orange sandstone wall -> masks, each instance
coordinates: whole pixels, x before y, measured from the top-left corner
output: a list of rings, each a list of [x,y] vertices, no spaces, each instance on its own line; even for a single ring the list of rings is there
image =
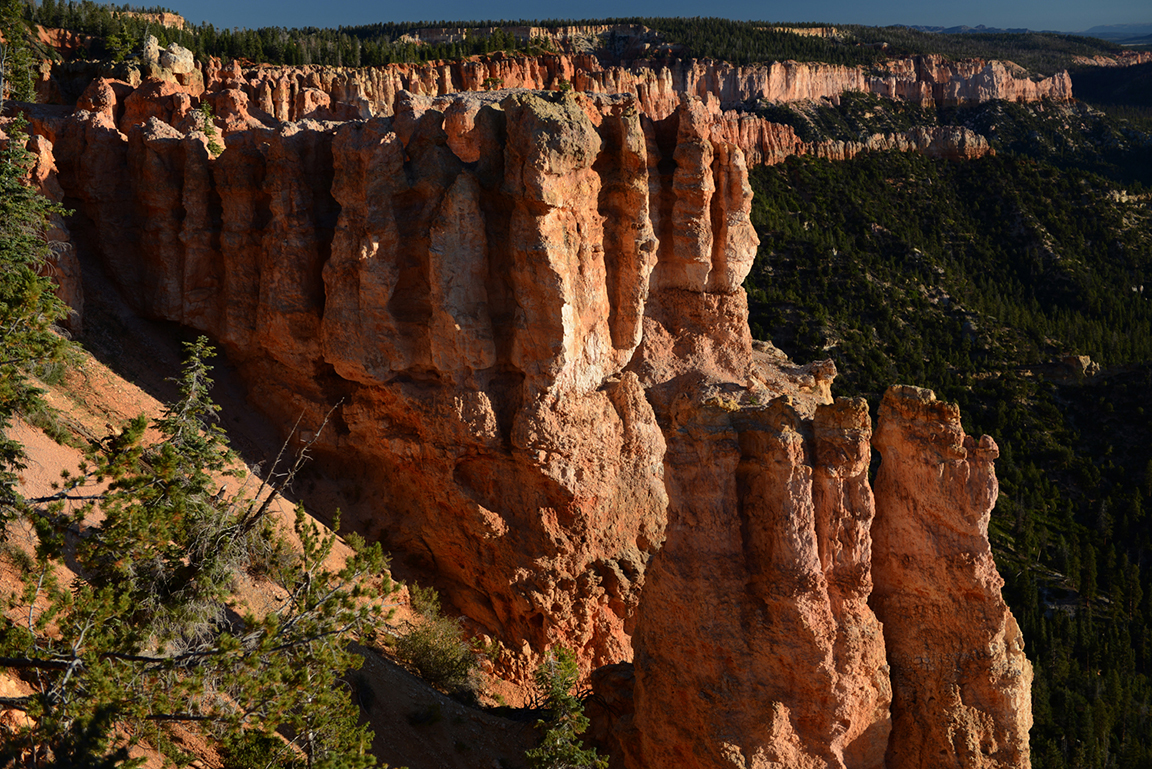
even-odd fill
[[[434,575],[451,603],[508,646],[497,669],[523,681],[546,650],[559,643],[575,648],[585,669],[634,658],[634,686],[610,731],[628,767],[1026,767],[1030,670],[990,556],[986,525],[996,491],[991,440],[964,438],[956,414],[919,390],[890,391],[874,435],[862,402],[832,400],[830,361],[798,367],[749,335],[743,282],[756,252],[745,153],[716,130],[716,106],[686,95],[662,120],[647,117],[637,96],[509,92],[397,96],[392,117],[237,128],[215,158],[181,87],[154,81],[139,88],[98,80],[73,115],[33,110],[41,155],[54,161],[61,187],[108,269],[141,312],[208,332],[223,344],[248,382],[253,401],[288,429],[300,413],[310,429],[339,401],[334,423],[318,443],[320,459],[366,493],[347,517],[413,568]],[[250,119],[236,87],[211,92],[237,125]],[[872,442],[884,458],[874,494],[866,478]]]

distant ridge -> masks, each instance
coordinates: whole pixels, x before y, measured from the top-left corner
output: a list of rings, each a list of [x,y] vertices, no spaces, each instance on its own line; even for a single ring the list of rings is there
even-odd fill
[[[1082,34],[1109,39],[1124,37],[1146,36],[1152,34],[1152,23],[1136,23],[1131,24],[1099,25],[1086,30]]]
[[[972,27],[965,25],[948,27],[924,25],[899,25],[912,29],[925,32],[948,34],[1023,34],[1036,31],[1025,28],[998,28],[979,25]]]
[[[1090,36],[1125,45],[1147,45],[1152,44],[1152,23],[1138,23],[1134,24],[1101,25],[1091,28],[1081,33],[1086,36]]]
[[[1152,22],[1132,24],[1098,25],[1086,30],[1073,32],[1063,32],[1052,30],[1033,30],[1029,28],[1001,28],[982,25],[972,26],[962,25],[949,27],[926,25],[896,25],[923,32],[944,34],[1023,34],[1040,32],[1056,34],[1069,34],[1100,38],[1111,41],[1125,43],[1142,42],[1152,35]]]

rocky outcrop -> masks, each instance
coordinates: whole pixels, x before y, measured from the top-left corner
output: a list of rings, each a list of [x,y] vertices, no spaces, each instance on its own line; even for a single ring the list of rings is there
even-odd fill
[[[999,488],[992,468],[999,451],[990,436],[977,439],[964,435],[957,406],[937,401],[931,391],[895,386],[886,393],[873,442],[883,457],[875,485],[877,515],[873,528],[875,589],[872,604],[883,624],[893,689],[893,730],[887,753],[888,769],[909,769],[922,767],[1004,769],[1030,766],[1028,732],[1032,724],[1030,690],[1032,671],[1018,625],[1000,595],[1003,582],[996,569],[988,541],[988,522]]]
[[[1152,62],[1152,51],[1123,51],[1110,56],[1098,55],[1090,57],[1086,56],[1074,56],[1073,61],[1079,65],[1106,67],[1128,67]]]
[[[178,14],[167,12],[149,12],[127,11],[117,11],[116,14],[136,18],[170,28],[179,29],[184,29],[187,25],[186,19]]]
[[[143,69],[105,74],[136,84],[148,77],[178,81],[197,99],[204,90],[241,89],[249,102],[277,121],[294,121],[309,117],[319,102],[301,95],[311,91],[322,92],[333,109],[357,117],[392,116],[401,92],[433,97],[498,88],[559,89],[563,83],[588,94],[633,94],[642,113],[658,121],[674,113],[683,93],[716,102],[722,109],[735,109],[751,102],[835,101],[845,92],[865,92],[933,107],[997,100],[1012,101],[1071,100],[1072,84],[1066,71],[1038,80],[1011,62],[975,60],[951,61],[935,55],[889,60],[882,70],[818,63],[780,62],[742,66],[708,60],[637,61],[609,66],[590,53],[513,56],[502,53],[456,61],[389,65],[385,67],[260,66],[244,69],[234,62],[225,65],[215,58],[190,69],[184,49],[160,51],[156,46],[147,48]],[[62,82],[69,80],[78,65],[61,65],[52,72]]]
[[[932,57],[890,61],[884,76],[856,68],[790,62],[743,68],[711,62],[675,62],[659,66],[603,67],[593,54],[511,57],[503,54],[463,61],[357,69],[326,67],[260,67],[244,70],[236,61],[224,66],[217,59],[193,66],[190,52],[173,45],[162,52],[153,40],[145,50],[143,69],[124,68],[92,81],[78,101],[78,108],[112,113],[122,133],[154,116],[185,132],[196,125],[187,117],[197,99],[210,102],[222,135],[302,120],[343,121],[393,115],[405,100],[443,97],[458,92],[498,89],[557,89],[565,83],[598,99],[631,93],[642,114],[658,121],[672,114],[684,93],[699,96],[711,116],[713,140],[740,147],[748,164],[772,164],[797,153],[844,161],[866,151],[910,151],[950,159],[973,159],[994,153],[987,139],[962,126],[919,127],[902,133],[875,134],[856,141],[801,142],[790,126],[774,123],[744,109],[727,109],[756,101],[837,100],[844,91],[865,91],[926,104],[951,104],[998,99],[1025,101],[1072,98],[1066,74],[1038,81],[1008,62],[948,62]]]
[[[35,28],[36,38],[39,43],[50,47],[66,59],[89,55],[97,39],[92,36],[65,29],[49,28],[37,25]]]
[[[612,733],[625,766],[869,767],[1027,766],[1027,703],[1030,678],[988,549],[986,527],[995,489],[991,440],[965,440],[954,412],[909,389],[890,393],[874,439],[863,401],[833,401],[831,362],[798,367],[750,336],[743,282],[757,250],[744,152],[716,132],[714,108],[688,96],[663,120],[646,117],[636,96],[501,91],[439,96],[400,94],[392,116],[340,123],[308,120],[232,132],[218,157],[198,130],[174,128],[175,94],[155,97],[164,109],[132,123],[115,81],[105,81],[69,119],[42,119],[39,134],[52,142],[59,181],[116,280],[142,312],[208,332],[224,346],[250,386],[252,400],[287,429],[298,419],[310,431],[339,403],[314,448],[318,461],[348,482],[346,520],[389,546],[403,568],[430,577],[457,608],[509,647],[495,669],[523,681],[542,652],[559,643],[575,648],[585,669],[635,659],[596,679],[613,691]],[[869,486],[870,438],[884,457],[875,499]],[[918,679],[921,658],[936,666]]]
[[[893,386],[886,395],[872,443],[883,455],[874,498],[867,479],[871,426],[864,401],[837,400],[818,387],[759,405],[738,390],[696,380],[669,400],[653,399],[668,445],[664,473],[670,501],[665,544],[649,569],[634,636],[635,660],[631,699],[620,693],[621,674],[595,680],[612,702],[624,703],[620,717],[597,715],[612,725],[627,766],[860,768],[1027,767],[1031,672],[1018,627],[1004,603],[987,536],[988,517],[998,491],[992,466],[997,447],[987,435],[979,441],[963,435],[956,406],[937,402],[929,391]]]
[[[656,264],[666,262],[663,294],[698,295],[697,322],[713,304],[743,301],[740,285],[758,245],[747,218],[751,197],[740,152],[710,142],[701,106],[689,101],[662,124],[644,127],[634,99],[497,93],[438,99],[407,98],[393,118],[343,124],[300,123],[233,134],[220,158],[211,160],[203,133],[180,133],[155,114],[121,134],[109,112],[80,112],[57,132],[61,182],[95,231],[108,267],[145,313],[209,332],[226,345],[248,376],[257,399],[275,415],[304,410],[310,423],[342,399],[338,429],[323,436],[322,449],[374,491],[357,522],[426,570],[434,570],[457,607],[505,640],[523,640],[523,652],[510,665],[529,665],[532,655],[559,641],[578,648],[586,665],[631,658],[630,628],[647,562],[662,542],[666,501],[662,479],[664,440],[636,374],[626,370],[642,339]],[[746,353],[751,345],[743,315],[731,312],[730,325]],[[690,240],[694,248],[686,266],[673,249]],[[660,250],[654,221],[674,232]],[[718,357],[740,356],[717,338]]]
[[[161,49],[156,37],[149,35],[144,44],[142,59],[146,65],[158,66],[176,75],[186,75],[196,70],[196,63],[194,55],[190,50],[172,42],[167,48]]]
[[[864,152],[883,151],[917,152],[926,156],[954,160],[968,160],[996,154],[987,139],[966,127],[954,126],[917,127],[901,133],[876,133],[861,141],[846,141],[830,140],[807,142],[800,140],[791,126],[775,123],[753,114],[730,111],[718,112],[709,129],[715,139],[740,147],[750,165],[782,163],[788,156],[811,155],[831,160],[848,160]]]
[[[670,502],[666,543],[650,569],[634,640],[636,654],[635,724],[639,743],[632,767],[685,766],[883,767],[890,726],[890,688],[881,626],[866,603],[871,589],[869,525],[875,510],[867,480],[870,422],[863,400],[797,403],[783,397],[766,406],[731,408],[724,402],[698,404],[682,393],[673,414],[668,415],[666,473]]]
[[[929,157],[953,160],[972,160],[996,153],[986,138],[966,127],[958,126],[931,126],[914,128],[902,133],[882,133],[870,135],[862,141],[823,141],[815,143],[810,154],[830,160],[848,160],[864,152],[915,152]]]

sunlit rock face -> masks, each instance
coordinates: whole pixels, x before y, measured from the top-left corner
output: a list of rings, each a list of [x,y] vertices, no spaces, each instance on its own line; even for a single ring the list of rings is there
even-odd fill
[[[633,766],[883,767],[890,725],[890,689],[882,628],[867,603],[871,590],[869,526],[875,511],[867,476],[871,428],[865,401],[807,397],[806,403],[784,396],[767,406],[731,410],[707,402],[690,407],[682,400],[670,426],[666,464],[670,503],[666,545],[654,561],[642,599],[636,637],[635,726],[639,736]]]
[[[956,411],[909,387],[890,391],[874,433],[863,401],[832,399],[830,361],[799,367],[750,336],[743,283],[757,250],[745,153],[719,129],[716,105],[684,95],[654,120],[636,95],[492,91],[441,95],[397,93],[390,118],[266,123],[230,89],[221,154],[178,92],[157,84],[135,102],[131,86],[100,80],[75,114],[36,118],[40,154],[49,162],[92,248],[140,312],[207,332],[223,345],[248,384],[252,401],[290,433],[297,422],[310,434],[332,412],[314,448],[320,467],[347,482],[346,522],[385,542],[404,567],[433,578],[450,603],[506,645],[495,669],[521,681],[556,643],[575,648],[584,669],[636,659],[610,676],[621,708],[610,730],[627,767],[1026,767],[1030,672],[987,545],[987,517],[995,498],[994,444],[963,437]],[[872,446],[883,456],[874,496],[867,479]]]
[[[893,730],[886,757],[889,769],[909,769],[927,766],[1001,768],[1030,766],[1028,732],[1032,724],[1030,689],[1033,673],[1017,623],[1000,595],[1003,582],[995,567],[988,539],[989,517],[999,491],[992,463],[999,451],[991,437],[974,438],[963,433],[957,406],[937,401],[931,391],[908,387],[891,387],[885,395],[873,441],[883,458],[875,484],[877,515],[873,527],[873,607],[883,623],[893,687]]]
[[[244,90],[248,102],[263,114],[282,121],[316,117],[315,109],[341,111],[350,117],[391,116],[405,93],[431,97],[492,88],[543,90],[569,85],[573,90],[590,94],[632,94],[643,114],[659,121],[677,111],[682,95],[695,96],[730,109],[757,100],[785,103],[837,98],[845,92],[862,92],[936,107],[997,100],[1028,102],[1044,100],[1067,101],[1072,98],[1071,80],[1066,71],[1036,80],[1014,63],[973,59],[955,61],[936,54],[889,60],[878,67],[787,61],[739,66],[712,60],[637,61],[618,64],[606,63],[593,54],[510,55],[500,52],[489,57],[362,68],[317,66],[262,66],[244,70],[235,61],[225,65],[214,59],[203,66],[203,80],[209,92],[226,87]]]
[[[285,422],[316,425],[336,402],[342,405],[317,447],[373,495],[354,510],[355,523],[436,576],[456,607],[516,648],[506,664],[525,675],[534,656],[556,642],[574,646],[587,666],[631,658],[630,630],[648,561],[663,541],[667,502],[663,478],[664,440],[633,360],[649,325],[668,335],[680,332],[667,317],[687,307],[704,332],[694,344],[744,374],[751,350],[741,285],[758,243],[747,218],[751,196],[740,151],[710,139],[700,103],[689,100],[660,124],[643,119],[633,98],[521,93],[404,96],[394,117],[342,123],[305,122],[230,133],[223,154],[213,157],[203,132],[174,128],[158,113],[121,134],[114,109],[76,112],[60,129],[55,148],[62,181],[92,227],[105,262],[140,311],[208,332],[230,350],[262,408]],[[646,354],[643,372],[674,368],[670,349]],[[724,305],[724,322],[713,329],[708,313]]]

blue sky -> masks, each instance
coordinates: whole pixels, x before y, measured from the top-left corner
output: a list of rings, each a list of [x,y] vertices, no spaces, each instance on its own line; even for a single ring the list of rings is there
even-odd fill
[[[993,27],[1025,27],[1038,30],[1081,31],[1096,25],[1152,22],[1152,4],[1147,0],[954,0],[887,0],[881,3],[862,3],[855,0],[812,0],[772,4],[747,0],[716,0],[707,3],[685,0],[558,0],[547,1],[509,0],[493,3],[458,0],[418,0],[406,2],[362,2],[358,0],[255,0],[247,3],[234,0],[170,0],[159,4],[170,6],[195,23],[207,21],[218,27],[303,26],[331,27],[388,21],[567,18],[600,18],[612,16],[714,16],[772,21],[850,23],[875,25],[914,24],[947,26],[984,24]]]

